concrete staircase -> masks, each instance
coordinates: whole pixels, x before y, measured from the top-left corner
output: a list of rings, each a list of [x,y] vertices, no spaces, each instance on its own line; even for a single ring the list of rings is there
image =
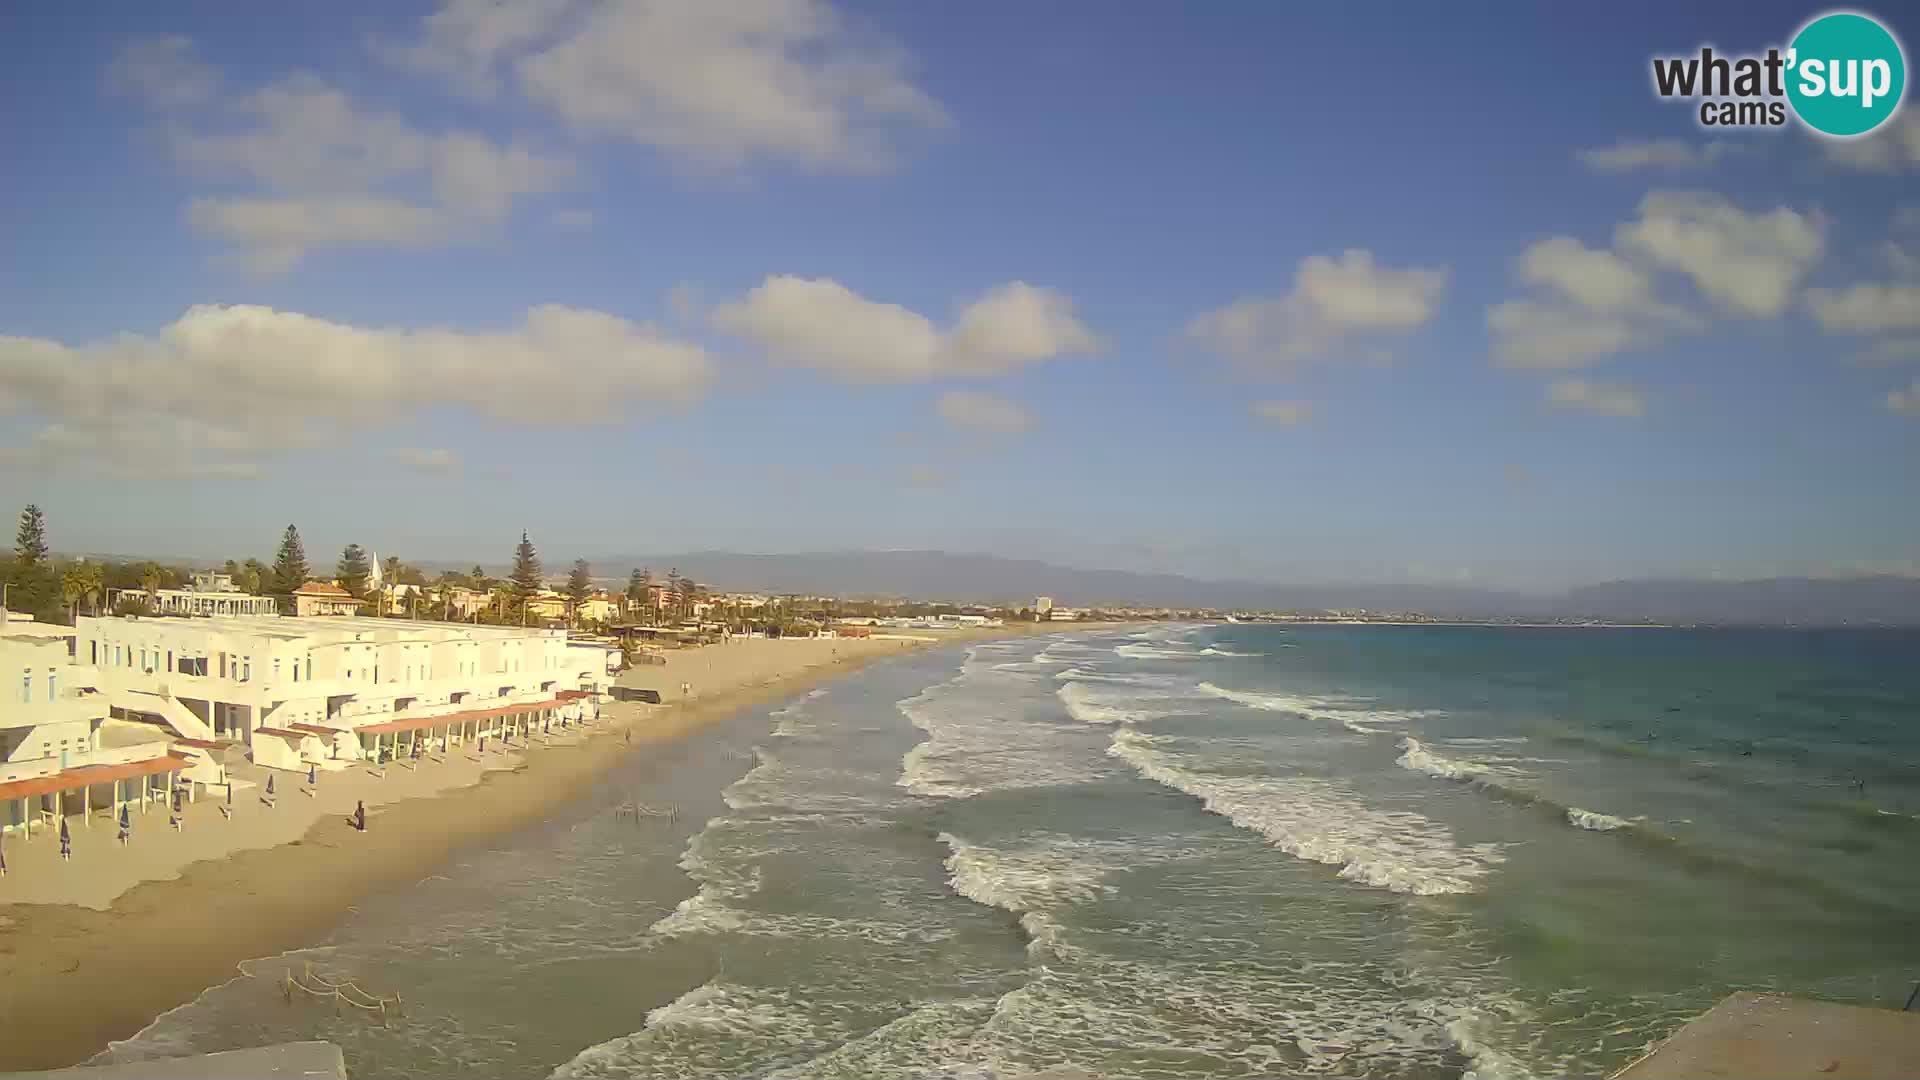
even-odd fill
[[[187,738],[212,741],[215,737],[212,727],[163,688],[157,692],[127,688],[115,687],[108,691],[109,702],[112,706],[157,716],[178,735]]]

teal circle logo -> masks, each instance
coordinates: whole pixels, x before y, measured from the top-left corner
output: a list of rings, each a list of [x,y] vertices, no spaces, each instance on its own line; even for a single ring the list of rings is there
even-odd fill
[[[1852,137],[1870,132],[1890,118],[1899,107],[1905,91],[1905,61],[1900,44],[1889,31],[1873,18],[1850,12],[1834,12],[1815,19],[1802,28],[1790,44],[1787,94],[1798,117],[1812,128],[1830,136]]]

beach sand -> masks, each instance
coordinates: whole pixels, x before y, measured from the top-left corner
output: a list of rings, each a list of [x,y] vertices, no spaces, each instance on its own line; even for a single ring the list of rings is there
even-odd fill
[[[134,814],[134,841],[123,848],[106,816],[74,830],[75,860],[62,864],[50,832],[8,839],[9,874],[0,891],[0,1070],[41,1069],[76,1064],[235,973],[239,962],[312,944],[349,918],[356,900],[381,887],[419,879],[463,846],[544,817],[625,755],[685,737],[744,709],[788,697],[870,661],[932,645],[1052,629],[1043,625],[932,633],[910,638],[747,640],[667,653],[668,664],[636,667],[618,682],[662,691],[662,706],[607,703],[602,720],[578,736],[501,754],[491,740],[484,759],[468,745],[410,771],[391,765],[382,779],[362,766],[321,774],[314,796],[304,794],[305,776],[278,773],[276,806],[262,804],[258,789],[236,792],[231,822],[218,813],[219,798],[203,794],[178,833],[168,827],[165,806]],[[345,820],[358,799],[368,804],[368,830],[358,833]]]

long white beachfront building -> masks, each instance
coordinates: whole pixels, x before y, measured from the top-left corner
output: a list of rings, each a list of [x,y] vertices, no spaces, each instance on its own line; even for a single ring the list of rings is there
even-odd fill
[[[143,801],[155,782],[171,786],[180,775],[215,783],[221,747],[243,743],[259,765],[290,769],[395,754],[427,738],[445,744],[488,732],[531,731],[552,720],[593,718],[610,679],[607,647],[571,642],[561,630],[354,617],[233,616],[198,618],[82,617],[73,628],[11,622],[0,633],[0,673],[21,681],[0,707],[0,827],[44,817],[47,794],[112,782],[115,802],[123,799],[122,781],[138,780]],[[98,745],[97,732],[109,717],[152,724],[155,741],[108,751]]]

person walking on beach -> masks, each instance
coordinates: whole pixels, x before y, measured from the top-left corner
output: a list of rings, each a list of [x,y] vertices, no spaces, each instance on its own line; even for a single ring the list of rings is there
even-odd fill
[[[357,800],[355,810],[351,822],[357,831],[366,832],[366,817],[363,800]]]
[[[70,861],[72,856],[71,845],[71,838],[67,820],[62,816],[60,827],[60,854],[63,861]]]

